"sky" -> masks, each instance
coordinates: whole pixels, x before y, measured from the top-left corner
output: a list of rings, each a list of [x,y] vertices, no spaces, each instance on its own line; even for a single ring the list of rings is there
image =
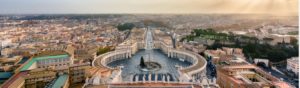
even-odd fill
[[[260,14],[283,15],[298,15],[298,0],[0,0],[0,14],[90,14],[113,13],[152,13],[157,14],[155,13],[161,14],[165,13],[170,14],[170,13],[189,14],[200,13],[219,14],[217,13],[226,14]]]

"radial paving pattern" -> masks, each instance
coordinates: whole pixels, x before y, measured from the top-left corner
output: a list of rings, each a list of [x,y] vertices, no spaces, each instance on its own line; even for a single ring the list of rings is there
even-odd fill
[[[173,77],[170,79],[177,79],[178,75],[177,68],[174,66],[176,65],[184,67],[191,65],[191,63],[184,61],[180,61],[179,59],[173,58],[168,58],[164,53],[159,50],[151,50],[153,54],[153,55],[150,60],[150,61],[159,63],[161,65],[161,69],[158,70],[154,72],[146,72],[142,71],[138,68],[138,64],[139,66],[141,56],[143,56],[146,62],[149,61],[149,60],[146,55],[149,55],[144,51],[146,50],[141,50],[135,54],[132,58],[128,59],[124,59],[116,61],[113,62],[108,64],[108,66],[113,67],[120,66],[124,66],[124,68],[122,70],[122,77],[123,81],[129,81],[133,79],[133,76],[138,75],[145,74],[149,74],[153,73],[158,74],[169,74]]]

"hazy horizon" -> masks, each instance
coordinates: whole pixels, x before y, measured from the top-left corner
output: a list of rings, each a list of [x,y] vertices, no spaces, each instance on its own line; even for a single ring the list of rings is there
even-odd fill
[[[184,1],[162,0],[102,0],[83,0],[85,1],[79,0],[48,0],[44,1],[40,0],[0,0],[0,14],[260,14],[267,15],[290,16],[298,16],[298,0],[194,0]]]

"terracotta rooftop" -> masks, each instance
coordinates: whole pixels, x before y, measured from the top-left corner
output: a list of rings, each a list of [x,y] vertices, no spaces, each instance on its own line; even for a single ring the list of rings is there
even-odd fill
[[[2,88],[9,88],[11,85],[12,84],[15,82],[16,82],[17,79],[22,78],[29,73],[27,72],[29,71],[23,71],[25,72],[21,72],[17,73],[14,75],[9,79],[5,82],[3,84],[1,87]]]

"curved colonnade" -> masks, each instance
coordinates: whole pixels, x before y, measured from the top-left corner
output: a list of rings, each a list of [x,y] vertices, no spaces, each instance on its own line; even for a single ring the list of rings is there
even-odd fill
[[[194,80],[200,80],[201,77],[205,75],[206,71],[206,65],[207,63],[205,59],[200,55],[196,53],[189,51],[179,50],[172,48],[172,46],[167,45],[164,43],[160,41],[155,41],[154,44],[155,48],[161,49],[164,53],[168,55],[168,57],[178,59],[182,59],[191,63],[192,63],[192,65],[184,68],[185,67],[181,67],[179,70],[180,75],[182,76],[181,79],[182,80],[184,81],[185,80],[187,81],[191,79]]]
[[[206,66],[207,63],[205,59],[201,56],[200,55],[193,52],[180,50],[177,50],[166,44],[160,41],[154,41],[154,48],[162,50],[167,56],[173,59],[180,59],[192,63],[192,65],[184,68],[185,67],[180,67],[178,71],[180,75],[179,79],[181,80],[179,81],[186,82],[191,80],[193,81],[200,80],[200,78],[205,74],[206,68],[205,70]],[[111,62],[123,59],[127,59],[131,58],[133,54],[134,54],[140,49],[144,49],[144,42],[137,42],[129,46],[122,46],[125,47],[125,48],[117,50],[110,52],[97,56],[95,56],[95,58],[92,64],[96,67],[111,69],[115,69],[117,68],[113,68],[106,65]]]

